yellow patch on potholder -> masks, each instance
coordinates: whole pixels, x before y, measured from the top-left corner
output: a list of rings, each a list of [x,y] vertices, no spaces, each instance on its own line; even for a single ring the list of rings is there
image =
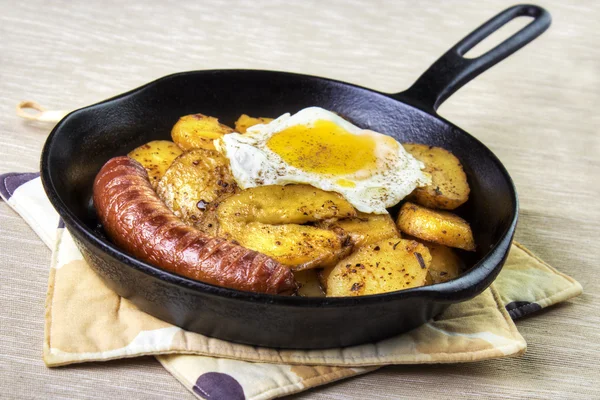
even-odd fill
[[[127,300],[122,298],[109,289],[84,261],[66,230],[59,230],[50,272],[48,293],[46,301],[44,360],[48,366],[55,366],[98,359],[105,360],[127,356],[137,356],[148,352],[153,354],[159,348],[167,350],[173,335],[181,329],[144,313]]]

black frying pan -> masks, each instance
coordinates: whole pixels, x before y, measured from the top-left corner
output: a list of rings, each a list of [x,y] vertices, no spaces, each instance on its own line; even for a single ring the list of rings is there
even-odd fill
[[[115,292],[130,300],[145,312],[186,329],[230,341],[282,348],[322,348],[344,346],[375,341],[419,326],[452,304],[472,298],[488,287],[500,271],[509,251],[517,220],[518,200],[510,176],[495,155],[478,140],[436,114],[437,107],[465,83],[530,42],[548,28],[552,18],[543,8],[520,4],[504,11],[481,26],[442,56],[404,93],[388,94],[329,79],[279,72],[243,70],[192,71],[168,76],[106,101],[71,113],[57,125],[46,142],[41,159],[42,180],[47,193],[89,264]],[[478,249],[474,257],[467,259],[470,269],[457,279],[444,283],[385,294],[351,298],[304,298],[256,294],[217,287],[183,277],[134,259],[107,240],[98,226],[91,200],[92,182],[100,167],[111,157],[125,154],[135,147],[151,140],[168,138],[172,126],[182,115],[199,112],[216,116],[230,125],[240,113],[275,117],[287,112],[294,112],[309,106],[318,106],[340,113],[359,126],[390,135],[402,142],[424,143],[449,149],[462,161],[471,187],[470,200],[457,211],[472,224]],[[531,23],[483,56],[472,59],[462,57],[466,52],[501,26],[519,16],[533,17]]]

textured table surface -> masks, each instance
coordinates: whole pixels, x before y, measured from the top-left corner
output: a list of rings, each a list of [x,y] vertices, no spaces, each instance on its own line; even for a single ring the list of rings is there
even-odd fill
[[[440,55],[472,29],[513,2],[493,1],[453,1],[422,4],[410,1],[304,1],[260,1],[146,2],[140,1],[58,2],[0,0],[0,172],[37,170],[40,150],[50,127],[21,120],[14,115],[15,104],[24,99],[36,100],[50,109],[73,109],[94,103],[169,73],[194,69],[233,68],[273,69],[326,76],[389,92],[400,91],[410,84]],[[600,227],[600,118],[597,110],[600,105],[600,4],[590,0],[568,5],[561,1],[542,1],[554,17],[553,26],[542,37],[464,87],[440,108],[440,114],[473,134],[493,150],[511,173],[520,194],[521,210],[517,239],[551,264],[582,282],[584,295],[517,323],[529,346],[524,357],[458,365],[388,367],[367,375],[298,394],[296,399],[473,398],[600,398],[600,280]],[[0,393],[2,398],[69,398],[190,399],[194,398],[152,358],[148,358],[47,369],[42,362],[43,312],[50,251],[7,205],[0,202]]]

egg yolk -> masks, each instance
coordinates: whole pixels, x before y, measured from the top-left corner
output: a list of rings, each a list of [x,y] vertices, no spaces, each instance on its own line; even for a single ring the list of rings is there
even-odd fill
[[[332,122],[325,120],[317,120],[311,126],[305,125],[298,125],[290,127],[275,134],[267,141],[267,146],[284,160],[287,164],[304,171],[323,174],[336,175],[343,175],[362,170],[376,169],[377,159],[375,155],[376,140],[369,135],[356,135],[349,132]]]

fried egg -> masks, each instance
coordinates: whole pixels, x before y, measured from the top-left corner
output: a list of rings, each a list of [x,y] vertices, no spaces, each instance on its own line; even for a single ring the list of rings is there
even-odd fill
[[[267,124],[256,125],[248,128],[245,134],[232,133],[215,140],[215,147],[229,159],[232,173],[238,185],[243,189],[264,185],[308,184],[326,191],[338,192],[360,212],[384,214],[388,208],[398,203],[417,187],[426,185],[429,181],[428,175],[422,171],[424,165],[405,151],[402,145],[390,136],[357,127],[334,113],[318,107],[310,107],[302,110],[293,115],[285,114]]]

